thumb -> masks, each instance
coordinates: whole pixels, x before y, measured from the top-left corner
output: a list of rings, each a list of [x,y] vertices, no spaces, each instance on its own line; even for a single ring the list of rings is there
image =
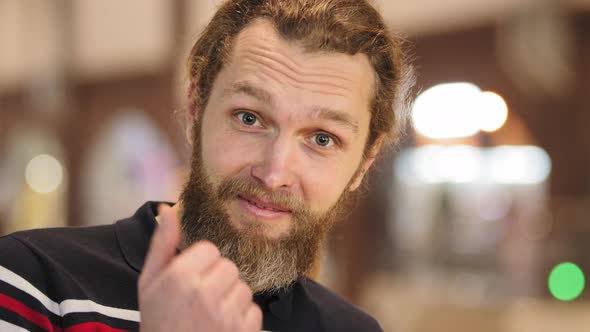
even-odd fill
[[[180,228],[177,216],[177,207],[170,207],[165,204],[161,204],[158,209],[160,218],[159,224],[156,229],[152,237],[149,249],[146,258],[139,284],[139,290],[149,287],[151,283],[174,257],[180,241]]]

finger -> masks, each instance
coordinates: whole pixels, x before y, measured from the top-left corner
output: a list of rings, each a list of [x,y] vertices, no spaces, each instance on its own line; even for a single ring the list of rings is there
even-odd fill
[[[179,223],[173,209],[163,204],[159,208],[160,221],[152,237],[150,245],[140,280],[140,287],[145,287],[151,283],[161,270],[174,258],[180,239]]]
[[[179,273],[190,274],[195,276],[199,276],[199,280],[202,280],[202,275],[213,266],[221,259],[221,255],[217,247],[212,243],[208,241],[200,241],[186,248],[174,261],[172,269],[178,270]]]
[[[238,281],[229,291],[226,296],[222,303],[222,311],[229,313],[235,313],[237,312],[241,315],[245,313],[248,308],[249,304],[253,301],[253,296],[252,292],[248,286],[242,281]]]
[[[251,303],[245,312],[244,317],[241,328],[241,332],[260,332],[262,328],[262,312],[256,303]]]
[[[205,290],[206,288],[213,298],[223,298],[239,280],[239,271],[235,264],[226,258],[223,258],[218,261],[208,270],[207,270],[203,276],[202,283]]]

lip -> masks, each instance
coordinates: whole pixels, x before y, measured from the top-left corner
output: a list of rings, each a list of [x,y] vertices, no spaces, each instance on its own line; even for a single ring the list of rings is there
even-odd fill
[[[287,209],[278,205],[274,204],[271,202],[265,201],[257,198],[251,197],[238,196],[239,198],[247,201],[252,204],[264,209],[267,209],[272,211],[288,213],[291,211]]]
[[[266,219],[274,219],[283,217],[291,213],[290,211],[267,202],[262,201],[258,199],[250,198],[246,198],[238,195],[238,200],[241,206],[248,211],[254,215],[259,218]]]

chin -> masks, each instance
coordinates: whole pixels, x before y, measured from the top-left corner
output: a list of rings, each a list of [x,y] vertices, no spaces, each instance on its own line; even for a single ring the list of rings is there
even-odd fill
[[[232,216],[229,221],[232,227],[239,233],[244,236],[268,240],[278,240],[290,236],[290,220],[275,221],[271,224],[254,218],[248,218],[241,216],[237,218]]]

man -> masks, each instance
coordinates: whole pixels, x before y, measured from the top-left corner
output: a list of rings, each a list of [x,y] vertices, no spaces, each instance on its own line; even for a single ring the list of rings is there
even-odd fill
[[[406,121],[405,102],[411,76],[405,64],[400,42],[389,34],[379,14],[363,0],[231,0],[223,4],[194,46],[189,59],[189,84],[186,133],[193,150],[190,176],[177,205],[147,202],[134,216],[113,225],[89,228],[36,230],[12,234],[0,240],[0,330],[67,331],[222,331],[381,331],[377,321],[306,277],[326,232],[341,217],[383,145],[397,143]]]

